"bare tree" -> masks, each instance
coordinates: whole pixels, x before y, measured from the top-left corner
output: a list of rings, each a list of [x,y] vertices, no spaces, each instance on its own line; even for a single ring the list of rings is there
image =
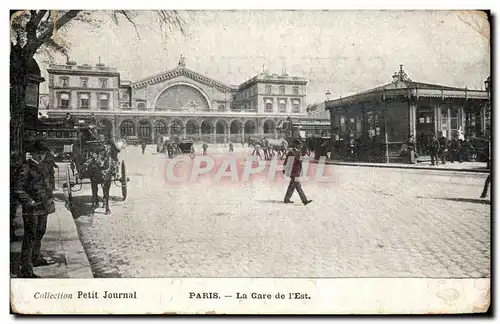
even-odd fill
[[[11,149],[16,149],[18,153],[23,154],[22,137],[24,130],[24,120],[26,93],[26,89],[28,85],[28,67],[31,63],[35,54],[42,51],[46,53],[57,52],[67,56],[67,49],[68,45],[60,35],[59,30],[64,27],[70,27],[72,22],[81,22],[99,27],[99,18],[95,18],[95,11],[75,10],[10,10],[10,81],[11,97],[10,101],[11,123],[11,141]],[[164,36],[168,34],[175,28],[185,35],[185,22],[177,11],[157,10],[153,12],[157,15],[158,27]],[[114,10],[108,12],[112,20],[117,24],[124,21],[133,25],[135,29],[137,37],[141,37],[136,22],[138,16],[145,12],[130,10]]]

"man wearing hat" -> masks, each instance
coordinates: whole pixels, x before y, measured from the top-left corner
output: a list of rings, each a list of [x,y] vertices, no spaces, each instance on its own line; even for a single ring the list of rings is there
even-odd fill
[[[287,163],[292,163],[288,167],[290,179],[289,185],[284,199],[284,203],[294,203],[290,199],[296,189],[303,204],[306,205],[313,201],[312,200],[308,200],[304,192],[303,192],[301,184],[297,178],[301,176],[302,166],[300,159],[300,149],[302,144],[299,139],[293,143],[291,149],[287,155],[286,159]]]
[[[21,166],[14,188],[19,201],[22,205],[23,212],[24,234],[21,253],[20,271],[19,276],[25,278],[39,278],[33,271],[33,267],[48,265],[49,263],[41,256],[41,242],[46,230],[48,214],[55,212],[52,189],[50,181],[50,176],[47,165],[44,161],[46,156],[50,151],[49,147],[43,139],[39,138],[27,147],[29,154],[27,154],[26,162]]]

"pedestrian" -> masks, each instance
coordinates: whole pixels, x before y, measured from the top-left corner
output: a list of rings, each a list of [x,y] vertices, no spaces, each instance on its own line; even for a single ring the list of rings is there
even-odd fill
[[[143,140],[141,145],[142,153],[143,155],[145,152],[145,150],[147,145],[145,140]]]
[[[431,157],[431,165],[438,165],[438,154],[440,149],[440,145],[438,140],[437,140],[435,135],[432,135],[432,138],[429,145],[429,149]]]
[[[303,204],[306,205],[312,202],[312,200],[308,200],[303,190],[300,182],[298,178],[301,174],[302,170],[302,163],[300,160],[300,148],[301,144],[297,142],[293,145],[286,158],[287,164],[286,169],[289,170],[290,181],[284,198],[284,203],[294,203],[290,199],[296,189]]]
[[[481,195],[480,198],[485,198],[487,194],[489,186],[490,186],[491,180],[491,172],[486,179],[485,182],[483,190]]]
[[[40,278],[33,271],[33,267],[49,265],[49,263],[41,254],[41,242],[46,230],[48,214],[55,213],[55,208],[53,198],[53,194],[49,179],[48,171],[44,160],[50,149],[46,143],[41,139],[37,139],[31,146],[27,160],[21,167],[15,183],[15,191],[17,196],[23,207],[23,213],[24,233],[21,251],[21,258],[19,276],[23,278]]]
[[[416,144],[415,142],[414,135],[410,135],[406,143],[406,145],[408,149],[409,160],[411,164],[414,164],[417,156],[415,149]]]
[[[471,142],[470,142],[469,138],[465,138],[465,139],[462,143],[459,152],[461,162],[462,161],[470,162],[471,160],[471,156],[473,151],[473,147]]]
[[[229,152],[234,152],[234,149],[233,144],[231,141],[229,144]]]
[[[453,163],[457,160],[460,161],[458,154],[460,148],[460,144],[458,139],[456,135],[452,137],[449,147],[450,158],[450,162]]]
[[[441,159],[441,161],[443,165],[446,164],[446,155],[448,152],[448,140],[443,133],[439,139],[439,155]]]
[[[203,155],[207,155],[207,153],[208,145],[205,141],[202,146],[203,151]]]
[[[261,146],[259,142],[255,142],[254,148],[254,152],[262,161],[262,157],[260,153],[261,147]],[[253,156],[253,153],[252,154]]]

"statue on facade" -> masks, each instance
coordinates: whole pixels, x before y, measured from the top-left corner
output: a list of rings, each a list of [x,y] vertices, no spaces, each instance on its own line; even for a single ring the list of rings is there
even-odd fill
[[[186,63],[185,61],[186,61],[185,57],[181,54],[178,64],[178,67],[185,67]]]

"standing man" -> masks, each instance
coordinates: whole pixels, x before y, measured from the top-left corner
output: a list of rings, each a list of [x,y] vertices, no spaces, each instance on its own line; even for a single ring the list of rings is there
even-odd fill
[[[306,205],[312,202],[312,200],[308,200],[302,188],[301,184],[297,178],[301,176],[302,166],[300,159],[301,144],[297,141],[292,147],[286,158],[287,167],[285,168],[289,170],[290,180],[286,193],[284,200],[284,203],[294,203],[290,199],[296,189],[303,204]]]
[[[146,142],[146,140],[143,139],[142,142],[141,146],[142,152],[143,155],[145,153],[146,145],[147,147]]]
[[[202,146],[203,151],[203,155],[207,155],[207,153],[208,145],[205,141]]]
[[[438,140],[437,140],[435,135],[432,135],[432,138],[429,147],[429,149],[431,157],[431,165],[438,165],[438,153],[440,150],[440,145]]]
[[[231,142],[229,142],[229,152],[234,152],[234,150],[233,143]]]
[[[27,161],[21,166],[18,177],[15,183],[15,191],[23,208],[24,235],[22,244],[20,270],[19,275],[23,278],[40,278],[33,271],[33,267],[48,265],[49,263],[41,256],[41,242],[46,230],[48,214],[54,213],[55,209],[52,189],[50,183],[49,176],[46,164],[44,160],[50,149],[46,143],[41,139],[37,139],[30,149],[31,156],[28,156]]]
[[[439,155],[441,159],[441,161],[443,165],[446,164],[446,154],[448,151],[448,140],[443,133],[439,139],[439,144],[440,146],[439,151]]]
[[[458,153],[460,148],[459,146],[459,142],[457,137],[456,135],[452,137],[449,147],[450,159],[451,164],[452,163],[454,163],[454,161],[458,159]]]

